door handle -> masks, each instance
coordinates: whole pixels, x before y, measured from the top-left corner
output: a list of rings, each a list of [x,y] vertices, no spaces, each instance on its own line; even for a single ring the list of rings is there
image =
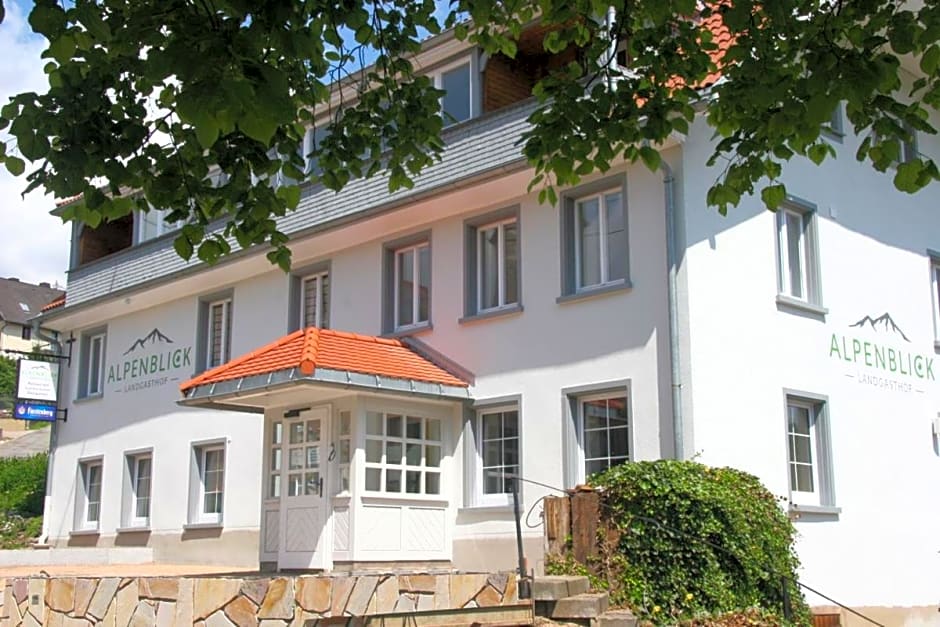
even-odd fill
[[[319,494],[318,496],[322,498],[323,494],[323,480],[322,475],[318,480],[318,490]]]
[[[336,451],[335,450],[335,445],[334,443],[330,443],[330,451],[328,455],[328,461],[332,462],[335,458]]]

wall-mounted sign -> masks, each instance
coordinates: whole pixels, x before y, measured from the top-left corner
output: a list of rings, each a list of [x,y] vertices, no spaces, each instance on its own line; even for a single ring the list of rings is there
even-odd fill
[[[119,384],[115,391],[124,392],[134,392],[149,388],[163,386],[169,382],[179,380],[179,375],[171,376],[173,372],[185,368],[192,369],[192,346],[174,348],[168,347],[175,342],[155,327],[146,335],[135,340],[123,354],[123,360],[108,366],[106,380],[108,384]]]
[[[16,400],[42,401],[50,403],[54,406],[57,402],[57,398],[59,366],[57,362],[33,360],[24,358],[18,361],[17,372]]]
[[[923,393],[926,383],[935,382],[934,355],[918,352],[907,336],[887,312],[875,318],[867,315],[849,326],[854,331],[830,334],[829,357],[854,366],[846,375],[861,384],[894,391]]]
[[[56,419],[58,410],[56,404],[40,403],[25,401],[17,401],[14,406],[14,416],[16,419],[36,421],[55,421]]]

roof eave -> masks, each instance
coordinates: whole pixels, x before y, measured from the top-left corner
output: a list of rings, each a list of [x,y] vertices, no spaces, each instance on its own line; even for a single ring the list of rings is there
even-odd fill
[[[236,378],[213,383],[200,384],[186,391],[183,399],[176,402],[181,406],[196,407],[206,407],[239,411],[263,410],[263,405],[237,404],[235,399],[263,392],[274,392],[300,384],[313,384],[365,391],[372,391],[465,401],[472,398],[468,387],[410,379],[403,379],[381,375],[323,368],[318,368],[310,375],[303,375],[298,368],[290,368],[268,373]]]

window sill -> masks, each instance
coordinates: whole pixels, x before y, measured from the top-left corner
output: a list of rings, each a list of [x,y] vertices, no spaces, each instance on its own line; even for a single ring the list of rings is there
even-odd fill
[[[811,303],[782,294],[778,294],[776,298],[776,302],[778,309],[792,311],[790,312],[809,314],[814,317],[822,319],[829,313],[829,310],[823,306]]]
[[[458,510],[458,513],[513,513],[513,506],[511,503],[491,504],[487,504],[476,504],[464,506]]]
[[[361,497],[362,504],[393,504],[397,503],[408,504],[420,504],[424,506],[438,506],[442,508],[447,508],[449,504],[448,500],[443,498],[439,495],[403,494],[398,495],[394,494],[387,494],[371,492],[366,492]]]
[[[185,531],[194,530],[219,529],[223,528],[223,523],[220,521],[216,522],[198,522],[188,523],[184,524],[182,528]]]
[[[429,322],[423,324],[399,328],[391,332],[383,334],[382,337],[391,338],[398,338],[421,334],[433,330],[433,325]]]
[[[103,392],[96,394],[77,397],[72,402],[78,404],[99,400],[104,397],[104,393]]]
[[[628,291],[632,290],[632,283],[627,280],[619,282],[607,284],[590,288],[586,288],[576,292],[560,296],[556,298],[556,303],[561,304],[589,299],[600,296]]]
[[[69,532],[69,537],[77,537],[100,536],[100,530],[96,528],[97,529],[92,529],[74,530]]]
[[[792,520],[806,519],[811,520],[829,519],[832,520],[838,519],[842,508],[834,506],[806,505],[802,505],[794,503],[790,503],[788,509],[788,514]]]
[[[150,533],[151,529],[149,525],[147,526],[135,526],[119,527],[115,530],[117,534],[121,535],[122,534],[145,533]]]
[[[508,306],[482,311],[478,313],[462,317],[458,319],[458,324],[465,324],[507,316],[523,313],[524,309],[521,304],[516,304]]]

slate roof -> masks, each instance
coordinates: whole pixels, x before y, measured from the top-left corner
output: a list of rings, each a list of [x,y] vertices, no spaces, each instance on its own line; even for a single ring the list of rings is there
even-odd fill
[[[64,297],[65,291],[58,289],[54,289],[47,284],[41,285],[35,285],[10,278],[0,278],[0,319],[7,322],[26,325],[30,319],[40,314],[44,306],[54,301]]]

